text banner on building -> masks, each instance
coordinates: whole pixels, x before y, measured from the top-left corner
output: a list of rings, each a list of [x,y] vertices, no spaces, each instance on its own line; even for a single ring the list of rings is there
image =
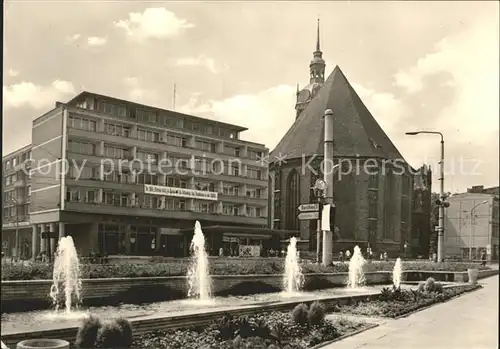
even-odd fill
[[[144,185],[144,193],[154,195],[162,195],[174,197],[190,198],[195,199],[218,201],[218,193],[214,192],[204,191],[191,189],[170,187],[153,185]]]

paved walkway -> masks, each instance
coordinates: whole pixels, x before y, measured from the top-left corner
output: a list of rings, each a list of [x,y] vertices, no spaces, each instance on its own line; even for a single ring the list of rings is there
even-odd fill
[[[384,348],[409,349],[498,349],[498,336],[499,314],[498,305],[499,279],[497,275],[480,281],[484,288],[465,295],[458,298],[432,307],[399,320],[392,320],[378,319],[366,322],[379,323],[378,327],[329,345],[323,349],[380,349]]]

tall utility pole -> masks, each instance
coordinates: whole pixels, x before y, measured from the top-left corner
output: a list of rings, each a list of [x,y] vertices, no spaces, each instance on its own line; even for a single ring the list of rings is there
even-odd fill
[[[325,204],[329,204],[333,207],[333,195],[334,191],[333,184],[333,126],[333,111],[330,109],[326,109],[324,116],[324,149],[323,170],[324,180],[326,183],[326,187]],[[326,266],[331,264],[332,260],[333,236],[333,232],[324,230],[323,235],[322,264]],[[329,169],[329,164],[331,165]]]
[[[433,134],[440,135],[441,139],[440,156],[440,198],[437,203],[439,210],[438,228],[437,255],[438,262],[444,261],[445,254],[444,243],[444,234],[445,226],[444,222],[445,218],[445,208],[450,206],[446,200],[446,196],[444,190],[444,137],[441,132],[433,131],[416,131],[414,132],[406,132],[406,135]]]

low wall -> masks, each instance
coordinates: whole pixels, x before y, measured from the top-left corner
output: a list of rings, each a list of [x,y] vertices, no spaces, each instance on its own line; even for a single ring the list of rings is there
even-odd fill
[[[111,305],[121,303],[135,304],[164,301],[185,298],[188,290],[187,278],[183,276],[177,277],[146,277],[130,278],[86,279],[82,280],[82,298],[85,306]],[[50,308],[52,301],[49,296],[52,280],[21,280],[19,281],[1,281],[1,300],[2,312],[11,312]],[[243,295],[278,292],[282,289],[283,281],[283,275],[252,275],[212,276],[212,288],[215,295]],[[305,274],[304,291],[346,286],[348,273],[332,273],[330,274]],[[468,272],[414,271],[404,271],[403,281],[423,281],[432,276],[437,281],[460,282],[468,282]],[[364,274],[368,285],[379,284],[390,284],[392,280],[392,272],[372,272]],[[478,277],[483,278],[498,274],[500,270],[481,270]]]
[[[403,281],[424,281],[430,277],[434,278],[436,281],[449,282],[469,282],[468,272],[460,272],[438,271],[418,271],[408,270],[403,272]],[[499,274],[499,269],[491,269],[489,270],[480,270],[478,277],[480,279]]]
[[[86,279],[82,280],[82,297],[85,305],[95,305],[121,303],[129,303],[133,304],[162,301],[185,298],[188,290],[187,278],[183,276],[177,277],[148,277],[128,278]],[[52,280],[21,280],[17,281],[1,281],[1,300],[3,312],[22,311],[50,307],[52,301],[49,296]],[[212,288],[215,295],[242,295],[277,292],[282,289],[283,281],[283,275],[269,274],[271,275],[250,275],[212,276]],[[330,274],[305,274],[304,290],[314,290],[346,286],[348,273],[332,273]],[[391,279],[391,272],[372,272],[365,274],[367,284],[388,284]]]

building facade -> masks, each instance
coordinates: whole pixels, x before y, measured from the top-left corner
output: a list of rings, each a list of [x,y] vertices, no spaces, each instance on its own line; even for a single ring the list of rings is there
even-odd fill
[[[431,224],[432,206],[432,172],[430,167],[424,164],[415,174],[413,177],[413,181],[412,220],[411,240],[409,242],[409,252],[412,257],[416,258],[420,256],[424,258],[428,258],[431,238],[435,233],[435,229]]]
[[[17,257],[19,252],[19,257],[29,256],[31,253],[31,229],[29,221],[29,216],[31,193],[31,185],[28,172],[30,163],[29,160],[31,156],[31,145],[29,145],[3,157],[2,210],[2,251],[4,256]],[[19,240],[19,251],[16,250],[16,235]]]
[[[310,84],[297,92],[296,119],[271,154],[269,185],[270,189],[270,209],[268,225],[275,229],[298,230],[302,241],[308,241],[310,251],[316,251],[316,232],[318,220],[298,220],[298,205],[306,203],[313,203],[317,201],[311,189],[317,178],[323,177],[322,171],[324,130],[322,118],[326,109],[331,109],[334,114],[333,132],[334,142],[334,157],[329,162],[340,164],[334,183],[334,199],[336,203],[335,223],[338,229],[339,240],[334,242],[333,251],[334,259],[340,251],[351,250],[358,244],[364,252],[369,245],[376,254],[386,252],[392,257],[402,254],[405,242],[411,239],[413,178],[410,172],[410,167],[367,109],[337,65],[325,81],[325,65],[320,47],[318,30],[317,44],[309,68]]]
[[[67,103],[56,103],[56,107],[33,122],[31,153],[31,181],[30,221],[34,246],[33,252],[54,251],[57,239],[66,235],[72,235],[80,255],[96,252],[104,254],[187,256],[191,237],[185,230],[191,231],[197,219],[204,227],[213,226],[256,227],[266,228],[267,218],[268,190],[267,186],[268,170],[267,164],[259,160],[269,154],[264,145],[240,140],[240,134],[245,128],[86,92],[83,92]],[[224,234],[212,233],[207,239],[212,254],[218,253],[221,246],[225,248],[241,239],[250,244],[263,244],[263,240],[270,238],[270,234],[250,235],[232,233],[226,229]]]
[[[488,260],[499,260],[499,202],[498,187],[485,189],[481,186],[477,186],[470,189],[465,193],[457,194],[453,195],[448,198],[450,205],[446,210],[445,251],[447,257],[454,257],[468,259],[471,251],[473,259],[477,260],[481,258],[481,252],[486,252]]]

